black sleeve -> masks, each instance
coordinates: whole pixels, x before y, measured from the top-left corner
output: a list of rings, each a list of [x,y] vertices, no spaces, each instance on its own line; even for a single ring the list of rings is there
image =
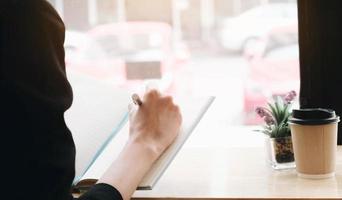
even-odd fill
[[[117,189],[110,185],[102,183],[94,185],[87,193],[86,193],[82,195],[79,199],[80,200],[111,200],[122,200],[122,197],[120,193]]]
[[[1,190],[12,197],[10,199],[60,200],[73,199],[70,190],[75,172],[75,149],[72,136],[64,121],[64,112],[71,106],[72,98],[72,90],[66,78],[63,47],[65,27],[62,21],[51,5],[44,0],[0,0],[0,132],[1,136],[0,145],[2,156],[3,173],[0,178],[4,181]],[[120,194],[114,187],[104,184],[97,184],[79,199],[85,200],[92,199],[104,200],[111,199],[122,199]]]

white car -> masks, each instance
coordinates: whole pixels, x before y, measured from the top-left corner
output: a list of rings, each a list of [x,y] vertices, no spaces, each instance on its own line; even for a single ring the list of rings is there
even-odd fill
[[[250,9],[235,17],[229,18],[223,21],[218,37],[223,48],[233,51],[243,51],[246,46],[251,42],[258,39],[264,35],[272,29],[278,26],[283,26],[291,24],[297,23],[297,7],[295,3],[274,3],[260,6]]]

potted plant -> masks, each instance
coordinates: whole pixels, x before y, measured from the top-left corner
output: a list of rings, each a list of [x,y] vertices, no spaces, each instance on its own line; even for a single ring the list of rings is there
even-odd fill
[[[256,113],[264,120],[265,124],[262,130],[258,130],[266,135],[267,135],[266,142],[266,148],[268,155],[268,159],[271,165],[275,169],[286,169],[295,167],[294,158],[291,135],[291,131],[288,124],[288,119],[291,114],[291,107],[296,95],[296,91],[292,91],[284,96],[275,96],[274,102],[267,104],[267,107],[256,107]]]

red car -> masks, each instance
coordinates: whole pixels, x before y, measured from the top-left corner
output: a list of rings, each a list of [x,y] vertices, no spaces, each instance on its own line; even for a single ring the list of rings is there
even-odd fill
[[[172,39],[172,29],[169,24],[158,22],[126,22],[122,23],[116,23],[97,26],[85,34],[89,37],[95,45],[98,50],[96,54],[89,53],[86,59],[72,59],[67,61],[67,66],[72,69],[89,75],[95,78],[112,83],[119,86],[129,89],[133,89],[143,84],[147,81],[154,80],[162,91],[171,91],[172,87],[174,76],[177,71],[189,57],[189,53],[186,48],[180,49],[174,48],[174,43]],[[93,45],[89,45],[83,48],[83,52],[87,52],[87,49],[91,51]]]
[[[244,95],[244,111],[245,115],[244,122],[246,124],[257,124],[261,122],[261,120],[255,113],[255,108],[258,106],[266,106],[268,100],[278,95],[282,95],[292,90],[299,91],[299,57],[298,40],[294,37],[288,35],[290,33],[294,33],[298,37],[296,30],[289,27],[285,27],[273,31],[262,41],[257,44],[255,49],[246,53],[246,56],[249,61],[249,73],[245,82]],[[280,41],[279,38],[283,38]]]

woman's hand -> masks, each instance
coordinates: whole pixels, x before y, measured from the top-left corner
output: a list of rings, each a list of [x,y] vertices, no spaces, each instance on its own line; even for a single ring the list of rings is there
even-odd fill
[[[173,102],[171,97],[163,97],[157,90],[151,90],[145,94],[141,106],[130,105],[130,135],[129,140],[117,159],[113,162],[111,166],[98,181],[98,183],[105,183],[114,186],[121,194],[124,200],[128,200],[136,189],[141,180],[151,167],[153,163],[160,155],[174,140],[177,136],[179,132],[182,119],[179,109]]]
[[[144,96],[141,107],[130,105],[130,142],[137,143],[144,145],[152,149],[157,157],[174,141],[179,132],[182,119],[179,107],[173,103],[172,97],[168,96],[163,97],[157,90],[149,90]]]

